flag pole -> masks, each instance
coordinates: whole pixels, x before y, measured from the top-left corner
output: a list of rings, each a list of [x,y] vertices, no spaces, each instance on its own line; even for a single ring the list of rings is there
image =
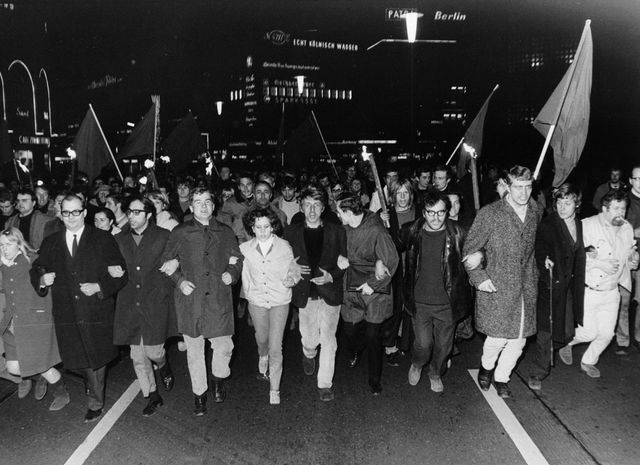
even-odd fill
[[[335,166],[335,163],[329,151],[321,131],[314,113],[312,109],[311,114],[312,116],[317,129],[320,135],[325,150],[331,161],[332,166],[337,178],[339,179],[339,175]]]
[[[471,157],[470,162],[470,167],[472,178],[472,185],[475,209],[477,212],[480,208],[479,189],[478,176],[477,171],[476,158]]]
[[[156,148],[158,140],[159,117],[160,103],[160,95],[152,95],[152,101],[154,104],[155,109],[154,124],[154,131],[153,154],[153,161],[155,165],[156,159],[156,154],[157,150]]]
[[[563,92],[563,96],[554,119],[554,121],[550,128],[534,172],[533,178],[537,181],[542,164],[550,143],[568,94],[569,89],[573,80],[576,70],[576,58],[579,57],[584,44],[586,28],[590,26],[591,21],[589,18],[585,23],[579,44],[577,48],[571,65],[573,68],[571,75]]]
[[[105,136],[98,119],[92,106],[92,104],[89,104],[89,107],[95,120],[104,141],[109,151],[109,153],[113,161],[119,175],[121,179],[121,181],[124,181],[124,178],[117,163],[108,143]]]
[[[464,136],[463,136],[453,151],[449,158],[445,164],[446,167],[450,162],[459,148],[463,142],[464,140]]]

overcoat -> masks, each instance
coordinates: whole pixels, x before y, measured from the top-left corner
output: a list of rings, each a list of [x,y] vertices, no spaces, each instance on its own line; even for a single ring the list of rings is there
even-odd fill
[[[522,305],[524,302],[524,315],[523,338],[536,333],[536,305],[538,276],[534,253],[536,230],[541,214],[534,200],[529,200],[524,223],[505,199],[501,199],[482,208],[478,213],[467,236],[463,249],[463,257],[478,251],[483,251],[487,265],[468,272],[471,283],[476,287],[489,278],[498,291],[493,293],[478,291],[476,295],[476,329],[491,337],[514,339],[519,337]]]
[[[0,335],[3,334],[13,319],[13,330],[21,375],[25,377],[35,375],[46,371],[61,361],[53,322],[51,296],[40,297],[30,284],[29,272],[32,264],[21,254],[16,257],[14,265],[8,266],[0,263],[0,282],[6,298],[6,310],[0,324]]]
[[[61,358],[66,369],[91,368],[95,370],[105,365],[117,356],[117,348],[113,344],[113,326],[115,307],[115,295],[127,282],[126,264],[112,235],[108,232],[99,230],[86,224],[79,241],[76,255],[72,259],[65,238],[66,230],[47,237],[43,242],[38,259],[34,261],[31,273],[31,283],[41,296],[51,291],[53,307],[53,314]],[[55,271],[56,275],[52,286],[41,291],[39,285],[41,274]],[[88,297],[80,291],[80,283],[99,283],[101,291]],[[107,266],[121,266],[126,273],[120,278],[110,277]]]
[[[48,223],[53,222],[55,219],[37,210],[33,210],[29,231],[30,238],[29,243],[34,249],[38,250],[41,246],[42,242],[49,230]],[[20,215],[14,215],[6,221],[5,228],[15,227],[19,229],[20,219]]]
[[[212,217],[207,227],[194,218],[176,227],[171,233],[163,254],[163,261],[177,258],[181,266],[170,276],[176,285],[174,294],[178,331],[191,337],[203,336],[209,338],[232,335],[234,331],[232,288],[223,283],[221,277],[224,272],[229,272],[234,283],[238,281],[241,275],[243,257],[233,230]],[[185,279],[195,284],[195,290],[188,296],[183,295],[179,287]]]
[[[145,345],[162,345],[168,337],[177,335],[174,301],[174,282],[159,270],[163,262],[161,257],[171,232],[150,222],[143,233],[139,246],[135,243],[132,231],[117,233],[115,239],[126,262],[129,277],[126,285],[118,293],[114,326],[114,345],[138,345],[142,336]]]
[[[554,263],[553,270],[553,277],[551,290],[553,326],[553,340],[560,343],[567,343],[573,338],[576,325],[582,325],[583,321],[586,258],[583,241],[582,223],[579,219],[575,218],[577,240],[574,242],[564,221],[558,215],[556,211],[541,221],[537,232],[535,254],[539,272],[537,314],[537,327],[539,331],[550,332],[549,308],[550,302],[549,270],[545,269],[545,261],[547,257]],[[567,295],[570,291],[572,298],[573,307],[567,308]],[[567,322],[567,317],[572,320]]]

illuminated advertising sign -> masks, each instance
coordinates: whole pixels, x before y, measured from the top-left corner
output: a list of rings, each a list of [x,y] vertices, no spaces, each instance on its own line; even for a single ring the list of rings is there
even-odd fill
[[[404,15],[408,13],[417,12],[417,9],[413,8],[385,8],[385,21],[405,21]]]
[[[456,11],[452,13],[449,13],[441,11],[436,11],[434,15],[434,21],[457,22],[466,21],[467,15],[459,11]]]
[[[354,43],[340,42],[324,40],[307,39],[305,38],[293,37],[289,34],[281,30],[273,30],[265,33],[265,39],[274,45],[279,46],[289,44],[295,47],[299,47],[316,49],[333,50],[344,52],[354,52],[358,51],[358,44]]]

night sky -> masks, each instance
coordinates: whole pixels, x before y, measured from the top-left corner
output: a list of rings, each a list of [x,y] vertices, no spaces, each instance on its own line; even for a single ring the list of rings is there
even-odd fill
[[[640,150],[640,59],[640,4],[637,0],[591,1],[548,0],[544,1],[450,0],[397,2],[372,0],[182,1],[86,1],[53,0],[45,2],[17,1],[14,11],[0,8],[0,68],[7,82],[6,66],[19,57],[36,73],[43,66],[47,71],[51,85],[54,132],[65,132],[68,123],[79,122],[91,100],[109,135],[124,127],[126,121],[137,121],[150,105],[149,94],[160,93],[163,97],[163,122],[181,117],[191,108],[204,131],[212,129],[215,113],[215,100],[228,98],[229,81],[235,63],[240,63],[266,30],[279,29],[309,37],[359,43],[361,50],[384,37],[405,38],[404,23],[384,21],[385,7],[413,7],[426,13],[419,26],[418,38],[455,38],[460,45],[448,51],[416,46],[416,87],[427,86],[436,79],[430,70],[446,67],[458,69],[469,81],[468,110],[473,112],[496,82],[500,82],[504,90],[496,95],[487,121],[487,147],[505,151],[511,140],[505,122],[510,100],[532,94],[549,95],[564,72],[542,73],[525,88],[502,68],[511,39],[529,35],[574,37],[576,45],[586,18],[592,19],[594,54],[591,127],[586,152],[593,159],[605,154],[624,159]],[[368,56],[361,52],[357,64],[366,76],[358,83],[360,95],[374,95],[386,86],[375,81],[404,79],[402,69],[380,75],[380,69],[399,67],[397,57],[407,53],[389,48]],[[370,115],[365,124],[388,128],[390,123],[380,121],[388,112],[375,113],[378,103],[368,102],[360,113]],[[439,10],[447,12],[463,11],[469,18],[464,22],[434,22],[433,13]],[[122,81],[103,90],[88,91],[86,86],[109,75]],[[409,99],[403,94],[394,101],[381,102],[400,114]],[[427,109],[415,112],[418,119],[431,117]],[[433,96],[425,89],[415,95]]]

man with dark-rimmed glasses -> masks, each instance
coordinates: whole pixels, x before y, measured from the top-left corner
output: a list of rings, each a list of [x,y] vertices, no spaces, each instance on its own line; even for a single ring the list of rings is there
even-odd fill
[[[48,237],[43,241],[38,259],[34,262],[31,273],[32,285],[41,296],[52,290],[53,313],[60,354],[65,368],[80,371],[84,378],[88,389],[88,408],[84,422],[96,421],[103,413],[106,365],[118,355],[117,347],[113,345],[113,327],[116,293],[127,283],[126,265],[112,234],[85,224],[86,211],[81,198],[68,194],[61,203],[61,214],[65,229]],[[121,277],[112,277],[108,272],[108,266],[120,266],[124,272]]]

